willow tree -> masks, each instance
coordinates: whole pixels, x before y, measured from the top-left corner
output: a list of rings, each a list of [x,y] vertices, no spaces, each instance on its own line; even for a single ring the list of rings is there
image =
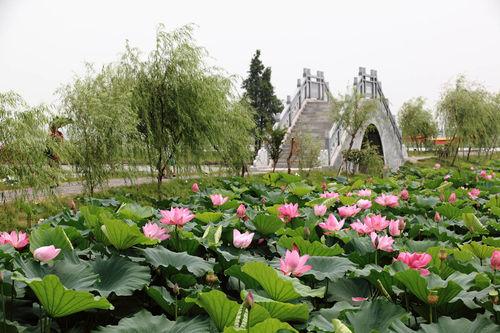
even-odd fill
[[[50,139],[48,129],[51,117],[49,109],[45,105],[29,106],[17,93],[9,92],[0,94],[0,178],[11,178],[24,188],[28,187],[40,191],[47,190],[59,183],[64,175],[61,169],[54,164],[50,158],[48,152],[52,152],[61,157],[65,156],[59,141]]]
[[[433,118],[432,112],[425,108],[425,99],[421,97],[418,97],[405,102],[402,106],[398,114],[398,121],[404,138],[408,141],[414,144],[416,148],[419,148],[421,139],[423,139],[425,143],[430,137],[437,135],[437,125]]]
[[[124,164],[133,159],[136,150],[138,139],[137,125],[138,121],[135,113],[130,106],[131,87],[128,74],[120,65],[110,64],[97,71],[88,65],[86,73],[60,89],[63,111],[72,121],[68,128],[68,142],[72,148],[72,163],[76,169],[84,178],[86,190],[92,195],[97,187],[103,185],[115,171],[124,170]]]
[[[352,92],[349,94],[340,95],[338,99],[333,99],[332,108],[334,121],[338,122],[343,130],[347,132],[349,143],[347,150],[342,154],[349,157],[356,136],[367,123],[376,111],[378,107],[378,100],[367,98],[362,94],[358,92],[356,88],[353,88]],[[341,172],[342,164],[337,172]]]
[[[491,145],[491,140],[489,139],[498,137],[498,110],[493,106],[491,94],[480,85],[469,82],[461,75],[456,81],[454,86],[446,89],[443,93],[438,105],[438,114],[444,123],[447,134],[451,137],[448,149],[454,149],[454,153],[452,166],[455,162],[460,146],[468,146],[470,151],[472,146]]]
[[[191,26],[186,26],[171,32],[166,32],[161,25],[157,31],[155,48],[146,59],[141,59],[134,49],[128,48],[127,61],[135,79],[131,104],[140,119],[139,129],[148,149],[151,165],[155,168],[158,187],[160,189],[162,181],[171,166],[186,163],[199,166],[207,151],[212,151],[227,160],[234,160],[236,154],[240,164],[248,162],[244,151],[249,149],[247,139],[252,128],[250,115],[246,108],[242,108],[233,102],[233,82],[217,69],[206,64],[207,52],[202,48],[196,45],[193,39]]]

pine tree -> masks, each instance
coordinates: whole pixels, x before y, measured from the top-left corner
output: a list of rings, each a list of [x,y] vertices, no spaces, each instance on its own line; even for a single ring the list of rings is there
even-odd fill
[[[255,157],[262,144],[266,133],[272,126],[274,122],[274,116],[283,110],[283,104],[276,96],[274,92],[274,88],[271,82],[271,67],[265,67],[260,59],[260,50],[257,50],[251,61],[247,79],[244,80],[242,87],[245,91],[245,96],[249,101],[255,112],[254,118],[256,126],[254,133],[255,150],[254,155]]]

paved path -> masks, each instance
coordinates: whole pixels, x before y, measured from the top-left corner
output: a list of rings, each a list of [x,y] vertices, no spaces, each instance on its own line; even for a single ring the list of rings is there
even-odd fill
[[[80,194],[84,192],[83,181],[75,181],[73,182],[64,183],[50,191],[46,192],[42,192],[34,191],[30,188],[26,189],[0,191],[0,203],[6,203],[14,201],[17,198],[28,198],[31,200],[41,200],[53,195],[60,196],[67,196]],[[139,177],[132,182],[128,179],[118,178],[109,180],[106,186],[96,189],[97,192],[111,188],[117,187],[153,183],[157,180],[150,177]],[[164,182],[171,180],[169,179],[164,179]]]

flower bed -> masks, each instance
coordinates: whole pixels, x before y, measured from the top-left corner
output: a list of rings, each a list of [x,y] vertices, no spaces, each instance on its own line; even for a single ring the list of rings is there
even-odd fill
[[[201,184],[192,185],[193,194],[186,200],[171,198],[158,202],[155,208],[111,199],[92,199],[75,213],[68,210],[45,220],[27,232],[3,233],[0,237],[0,258],[2,265],[2,326],[13,332],[35,331],[158,332],[275,332],[279,331],[348,332],[499,332],[500,302],[498,294],[500,262],[500,183],[491,170],[464,170],[452,172],[437,165],[432,169],[407,169],[387,179],[356,177],[349,181],[342,177],[327,178],[322,184],[310,184],[297,175],[267,174],[261,182],[248,183],[242,178],[227,179],[224,188],[206,188]]]

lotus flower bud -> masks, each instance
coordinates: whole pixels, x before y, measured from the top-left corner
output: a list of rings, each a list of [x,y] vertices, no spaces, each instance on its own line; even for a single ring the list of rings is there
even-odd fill
[[[176,296],[180,294],[180,288],[176,282],[172,287],[172,291]]]
[[[254,297],[252,292],[250,290],[247,294],[243,304],[248,309],[252,308],[252,307],[254,303]]]
[[[403,218],[400,218],[398,219],[399,223],[398,227],[400,231],[403,231],[405,229],[406,225],[406,224]]]
[[[323,192],[326,192],[327,190],[327,183],[324,181],[323,180],[321,187]]]
[[[489,293],[489,298],[492,303],[496,305],[500,303],[500,299],[499,294],[497,290],[491,290]]]
[[[265,205],[267,200],[266,199],[264,196],[262,198],[261,196],[261,201],[262,205]]]
[[[439,252],[439,259],[440,261],[444,261],[446,260],[448,256],[448,252],[446,250],[442,249]]]
[[[258,241],[258,245],[262,245],[265,241],[265,239],[264,238],[260,238]]]
[[[74,200],[73,199],[69,201],[68,205],[69,209],[74,213],[72,214],[76,214],[77,210],[76,208],[76,204]]]
[[[431,291],[428,295],[427,299],[428,303],[432,305],[436,304],[439,300],[439,295],[438,297],[437,291]]]
[[[440,193],[439,198],[442,203],[443,201],[444,203],[445,199],[444,193]]]
[[[286,186],[284,185],[280,187],[281,191],[281,192],[285,192],[286,188]]]
[[[440,212],[436,212],[434,216],[434,221],[437,222],[441,221],[441,217],[439,213]]]
[[[207,273],[206,278],[206,282],[209,284],[215,284],[218,280],[218,276],[213,273]]]

